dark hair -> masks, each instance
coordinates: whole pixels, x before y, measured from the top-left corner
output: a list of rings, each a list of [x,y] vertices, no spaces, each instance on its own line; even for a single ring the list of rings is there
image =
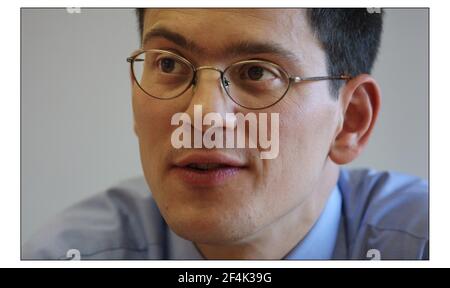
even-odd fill
[[[308,20],[313,31],[325,50],[327,57],[328,71],[329,75],[335,75],[346,74],[354,76],[364,73],[370,73],[377,55],[382,31],[382,11],[374,9],[369,12],[368,9],[344,9],[324,8],[322,9],[308,9],[307,14]],[[343,81],[332,81],[330,86],[332,94],[337,95]]]
[[[138,27],[140,35],[140,37],[142,37],[144,24],[145,8],[138,8],[137,7],[136,12],[138,23]]]
[[[382,11],[375,9],[370,10],[363,8],[354,9],[344,8],[340,9],[334,8],[312,8],[307,10],[307,19],[315,35],[322,45],[326,53],[328,70],[329,75],[340,75],[344,74],[355,76],[364,73],[370,73],[377,55],[382,31]],[[145,10],[146,9],[140,8],[136,10],[138,20],[139,30],[142,36]],[[340,79],[331,82],[330,88],[333,95],[337,96],[342,83]]]

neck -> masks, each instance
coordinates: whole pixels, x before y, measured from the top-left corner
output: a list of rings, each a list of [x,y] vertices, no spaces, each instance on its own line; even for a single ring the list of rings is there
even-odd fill
[[[275,260],[284,258],[306,235],[320,216],[331,193],[337,182],[339,171],[338,166],[330,161],[324,166],[324,170],[322,176],[313,192],[308,195],[305,200],[293,209],[261,230],[245,239],[235,243],[217,244],[208,244],[196,243],[197,248],[206,259],[271,259]]]

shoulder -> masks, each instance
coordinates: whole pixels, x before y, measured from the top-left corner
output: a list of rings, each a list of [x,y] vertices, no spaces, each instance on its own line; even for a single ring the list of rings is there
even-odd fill
[[[369,169],[351,170],[342,169],[339,181],[339,186],[343,195],[344,205],[344,215],[347,227],[347,235],[350,249],[355,255],[370,249],[384,250],[384,258],[418,259],[427,256],[428,242],[428,183],[420,178],[395,172],[381,172]]]
[[[165,231],[165,224],[146,184],[144,178],[135,178],[123,182],[105,191],[83,201],[67,209],[55,217],[22,246],[22,259],[67,259],[69,251],[79,251],[81,259],[128,259],[163,258]]]

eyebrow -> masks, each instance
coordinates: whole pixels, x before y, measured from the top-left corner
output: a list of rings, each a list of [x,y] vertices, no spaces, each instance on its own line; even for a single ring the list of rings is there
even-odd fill
[[[295,62],[301,64],[302,62],[299,57],[292,52],[284,48],[280,45],[276,43],[270,42],[239,41],[239,42],[229,44],[225,47],[224,52],[231,57],[235,57],[243,55],[260,54],[272,54],[285,59],[288,61]],[[188,40],[187,38],[180,34],[163,27],[157,27],[147,32],[143,38],[143,46],[153,38],[159,37],[164,38],[189,51],[200,53],[204,53],[205,49],[201,47],[192,41]]]
[[[258,42],[243,41],[231,44],[230,44],[226,50],[229,55],[233,56],[237,56],[251,54],[272,54],[280,57],[285,59],[289,61],[293,61],[298,63],[302,63],[301,62],[297,55],[290,51],[284,48],[280,45],[276,43],[270,42]]]
[[[203,49],[193,42],[187,39],[182,35],[176,32],[171,31],[165,28],[161,27],[162,28],[155,28],[146,33],[143,39],[143,46],[149,41],[153,38],[161,37],[166,39],[187,50],[193,51],[196,52],[203,52],[204,49]]]

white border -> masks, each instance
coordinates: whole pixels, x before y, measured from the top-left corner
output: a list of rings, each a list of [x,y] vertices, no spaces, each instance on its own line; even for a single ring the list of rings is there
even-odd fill
[[[430,7],[430,61],[430,122],[431,140],[430,144],[431,224],[430,261],[253,261],[94,261],[88,262],[20,261],[20,220],[20,201],[19,197],[20,187],[20,154],[19,127],[20,111],[19,104],[20,72],[19,68],[20,54],[20,7],[138,7],[153,6],[176,7],[182,6],[186,3],[179,1],[40,1],[4,1],[1,12],[2,61],[1,67],[0,120],[1,138],[0,171],[2,188],[0,214],[1,235],[0,240],[0,267],[7,267],[215,267],[344,267],[449,267],[450,243],[449,223],[450,217],[450,192],[447,173],[450,151],[449,131],[448,127],[450,123],[449,114],[450,105],[449,80],[449,56],[450,51],[447,27],[450,27],[447,5],[442,1],[378,1],[273,1],[267,5],[264,1],[263,7],[296,7],[300,6],[319,7]],[[233,0],[224,2],[190,1],[194,7],[222,7],[226,6],[245,7],[261,6],[259,2],[245,2]]]

